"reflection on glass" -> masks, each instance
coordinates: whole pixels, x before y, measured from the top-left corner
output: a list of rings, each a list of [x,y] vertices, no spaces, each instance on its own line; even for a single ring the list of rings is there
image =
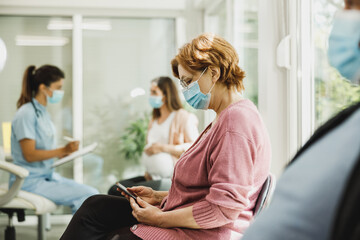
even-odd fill
[[[126,158],[121,152],[123,145],[127,144],[126,149],[132,148],[131,141],[125,139],[132,139],[125,129],[136,124],[149,114],[151,110],[147,100],[151,79],[163,75],[171,76],[170,62],[175,54],[175,25],[172,19],[123,19],[111,18],[111,31],[83,31],[84,73],[84,145],[97,141],[99,145],[90,161],[84,158],[84,183],[95,186],[102,192],[107,192],[108,188],[117,180],[143,174],[143,169],[135,158]],[[146,127],[138,131],[146,131]]]
[[[360,101],[360,87],[352,86],[347,80],[340,76],[337,70],[331,67],[328,62],[327,55],[328,38],[331,30],[331,25],[335,12],[343,7],[343,0],[316,0],[314,3],[314,40],[315,54],[314,52],[315,59],[314,63],[315,89],[315,123],[317,127],[329,119],[329,118],[356,101]]]

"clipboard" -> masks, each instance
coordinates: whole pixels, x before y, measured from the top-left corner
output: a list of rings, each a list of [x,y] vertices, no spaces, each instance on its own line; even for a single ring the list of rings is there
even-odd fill
[[[96,142],[94,142],[94,143],[78,150],[78,151],[72,153],[65,157],[58,160],[53,163],[52,168],[54,168],[58,166],[73,160],[84,155],[93,151],[97,147],[98,143]]]

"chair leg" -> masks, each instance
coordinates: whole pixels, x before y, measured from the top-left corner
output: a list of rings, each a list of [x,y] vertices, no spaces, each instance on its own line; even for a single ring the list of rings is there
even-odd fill
[[[7,228],[5,230],[5,240],[16,240],[16,236],[15,227],[13,226],[7,226]]]
[[[46,227],[45,226],[46,231],[50,231],[51,229],[50,213],[46,213],[45,216],[45,225]]]
[[[43,215],[38,215],[38,240],[46,240],[45,231],[46,223],[45,218],[46,220],[45,214]]]
[[[8,216],[8,224],[6,228],[4,233],[5,235],[5,240],[16,240],[16,234],[15,227],[13,225],[13,216],[16,211],[17,210],[7,209],[2,209],[1,211],[6,213]]]

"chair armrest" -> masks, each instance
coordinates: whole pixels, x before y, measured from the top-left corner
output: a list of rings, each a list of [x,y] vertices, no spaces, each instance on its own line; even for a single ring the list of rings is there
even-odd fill
[[[22,178],[24,178],[28,176],[29,172],[28,170],[24,168],[14,164],[3,161],[0,161],[0,169],[2,169],[10,173],[14,174],[19,177]]]
[[[12,200],[18,193],[19,192],[24,181],[25,177],[27,177],[29,173],[29,171],[22,167],[18,166],[14,164],[3,161],[0,161],[0,169],[2,169],[8,172],[16,175],[16,179],[9,190],[4,194],[0,196],[0,207],[6,204]]]

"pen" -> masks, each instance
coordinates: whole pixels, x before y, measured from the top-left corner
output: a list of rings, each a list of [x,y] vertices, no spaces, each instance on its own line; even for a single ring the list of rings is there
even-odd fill
[[[63,139],[70,142],[75,141],[76,141],[76,139],[66,136],[62,137],[65,138]]]

